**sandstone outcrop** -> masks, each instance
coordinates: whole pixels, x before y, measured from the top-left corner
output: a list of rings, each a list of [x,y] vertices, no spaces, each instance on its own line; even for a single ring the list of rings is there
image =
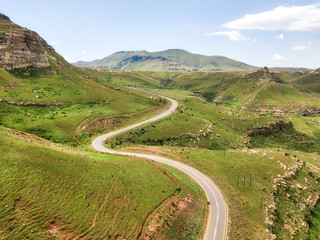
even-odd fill
[[[270,122],[268,123],[264,126],[259,125],[259,126],[252,127],[252,130],[247,133],[247,137],[260,136],[268,136],[276,133],[284,129],[293,128],[293,124],[292,122],[288,122],[281,120],[277,120],[279,121]]]
[[[23,28],[11,22],[7,16],[0,14],[0,64],[4,69],[9,70],[16,68],[22,68],[31,66],[36,67],[50,67],[49,58],[46,50],[55,51],[52,47],[48,45],[46,41],[41,38],[38,34],[25,28]]]

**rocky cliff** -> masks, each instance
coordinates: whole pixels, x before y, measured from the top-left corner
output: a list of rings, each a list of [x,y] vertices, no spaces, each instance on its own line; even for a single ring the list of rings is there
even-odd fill
[[[50,66],[49,62],[49,58],[47,50],[54,51],[52,47],[48,45],[46,41],[41,38],[38,34],[25,28],[23,28],[11,22],[11,20],[6,16],[0,13],[0,65],[7,70],[10,70],[16,68],[22,68],[30,66],[39,67],[46,67]]]

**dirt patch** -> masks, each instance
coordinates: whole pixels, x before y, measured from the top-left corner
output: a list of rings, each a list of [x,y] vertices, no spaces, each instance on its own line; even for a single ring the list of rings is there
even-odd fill
[[[114,127],[116,126],[115,122],[115,118],[111,118],[107,119],[102,119],[96,122],[95,122],[93,126],[97,129],[99,129],[104,126]]]
[[[108,127],[106,128],[110,129],[115,128],[119,122],[119,118],[114,118],[116,117],[110,118],[95,116],[90,116],[79,123],[79,124],[76,128],[73,133],[74,136],[79,134],[86,129],[91,126],[95,129],[99,130],[99,129]],[[89,130],[85,132],[88,133],[92,135],[96,134],[96,132],[91,130],[90,132]]]
[[[74,233],[67,228],[65,223],[59,218],[55,218],[54,220],[50,222],[48,228],[47,227],[48,232],[52,235],[52,237],[48,239],[56,239],[61,240],[68,239],[72,239],[74,235]]]
[[[189,193],[184,199],[180,199],[181,192],[180,194],[164,205],[154,216],[150,222],[146,230],[146,234],[145,235],[144,240],[159,239],[163,239],[158,232],[161,228],[165,228],[170,227],[170,219],[172,222],[175,218],[175,216],[183,212],[193,200],[193,198]]]

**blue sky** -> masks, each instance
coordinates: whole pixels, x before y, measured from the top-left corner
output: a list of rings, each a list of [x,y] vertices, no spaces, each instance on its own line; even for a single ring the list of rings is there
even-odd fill
[[[320,1],[298,0],[261,0],[257,1],[239,0],[137,0],[35,0],[0,0],[0,11],[10,17],[12,21],[22,26],[37,32],[63,56],[70,62],[81,60],[91,60],[101,58],[120,50],[140,50],[157,51],[175,48],[185,49],[191,52],[207,55],[222,55],[257,66],[283,66],[320,68]]]

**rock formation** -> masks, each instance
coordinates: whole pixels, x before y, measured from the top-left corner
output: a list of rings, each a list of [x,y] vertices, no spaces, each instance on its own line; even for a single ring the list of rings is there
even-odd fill
[[[37,67],[46,67],[50,66],[49,61],[48,55],[46,50],[55,51],[52,47],[48,45],[46,41],[41,38],[38,34],[25,28],[23,28],[11,22],[8,16],[0,14],[0,65],[7,70],[10,70],[16,68],[22,68],[30,66]]]
[[[268,80],[268,82],[272,82],[273,80],[273,82],[282,83],[282,84],[286,82],[285,81],[278,77],[275,77],[274,73],[269,71],[269,68],[265,66],[265,67],[260,70],[264,73],[264,75]]]

